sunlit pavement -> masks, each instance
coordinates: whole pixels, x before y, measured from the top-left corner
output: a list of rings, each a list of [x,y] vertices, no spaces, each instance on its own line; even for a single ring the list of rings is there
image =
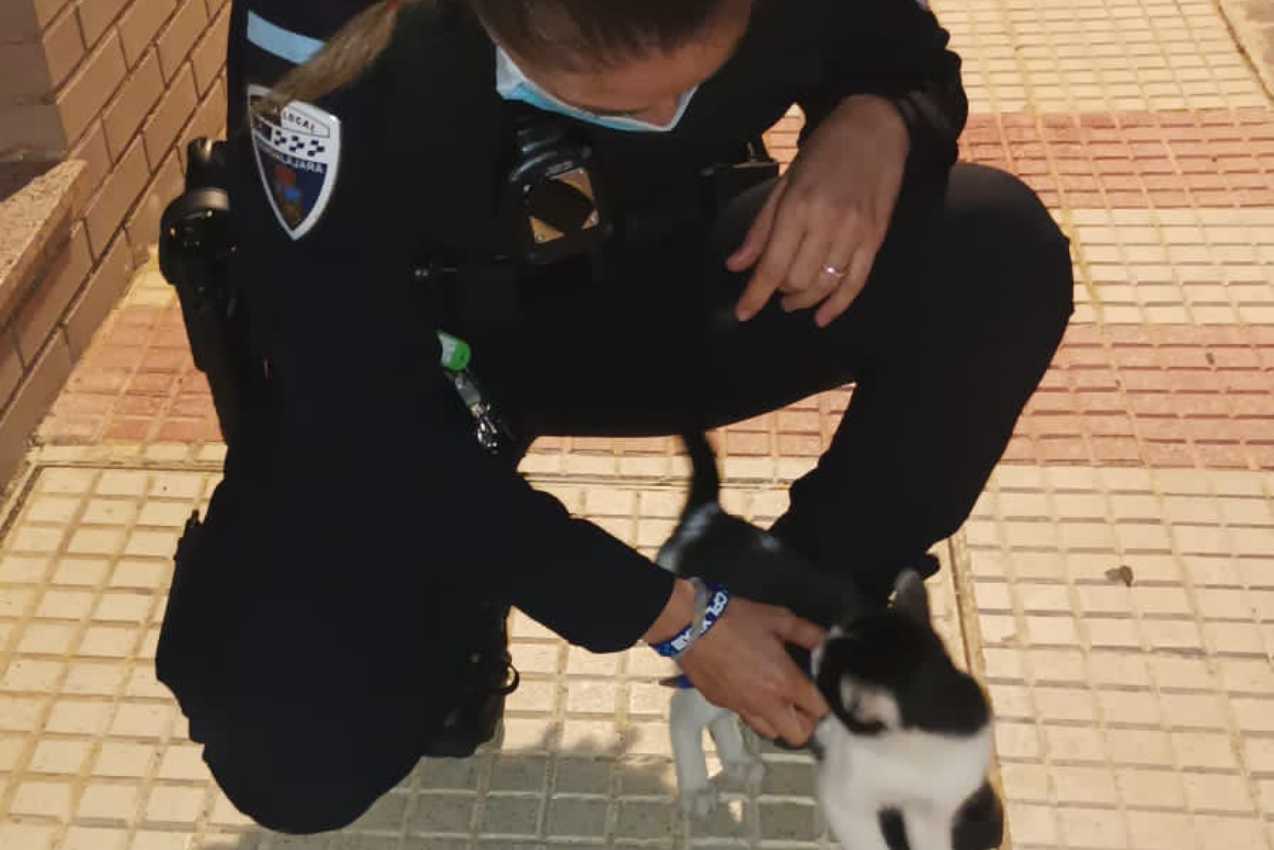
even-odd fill
[[[938,9],[963,56],[973,111],[962,155],[1017,172],[1037,189],[1073,241],[1078,312],[1057,359],[964,532],[939,547],[945,570],[932,584],[944,635],[959,657],[984,676],[997,708],[999,761],[1015,848],[1274,849],[1274,116],[1269,95],[1211,2],[946,2]],[[4,512],[0,580],[0,848],[20,850],[168,850],[276,848],[398,850],[572,846],[829,848],[807,757],[763,749],[768,771],[761,787],[723,786],[724,806],[709,820],[690,823],[677,814],[666,724],[668,694],[655,682],[668,668],[647,649],[596,657],[569,647],[524,617],[514,617],[514,653],[524,684],[510,701],[501,739],[466,762],[422,761],[411,777],[347,831],[302,839],[261,831],[233,809],[212,783],[170,695],[153,680],[153,653],[179,526],[216,484],[222,452],[204,380],[192,369],[176,301],[152,264],[140,273],[47,418]],[[669,440],[541,440],[522,467],[536,485],[648,553],[666,537],[682,501],[684,467]],[[786,483],[813,464],[850,397],[843,389],[723,431],[729,507],[765,525],[784,509]],[[1226,4],[1231,27],[1259,63],[1269,29],[1254,7]],[[793,114],[769,135],[774,152],[789,159],[800,117]],[[393,466],[394,446],[367,447],[368,462]]]

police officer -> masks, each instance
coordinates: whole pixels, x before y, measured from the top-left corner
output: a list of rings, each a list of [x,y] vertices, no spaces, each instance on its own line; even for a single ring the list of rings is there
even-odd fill
[[[953,163],[967,108],[947,34],[915,0],[599,2],[592,0],[388,0],[365,9],[332,37],[292,4],[259,0],[236,9],[238,63],[230,193],[241,241],[233,276],[249,305],[263,376],[234,439],[204,527],[180,560],[158,657],[159,676],[175,691],[218,782],[238,808],[269,828],[310,833],[346,825],[407,774],[421,754],[447,754],[457,712],[483,737],[505,674],[500,614],[511,603],[576,645],[606,653],[675,635],[692,617],[693,590],[517,476],[513,460],[535,435],[653,435],[741,420],[855,379],[854,399],[818,466],[791,488],[791,507],[773,531],[823,569],[851,576],[870,596],[883,601],[895,575],[965,520],[1059,343],[1072,308],[1069,245],[1032,191],[1004,172]],[[823,627],[772,607],[735,599],[720,622],[680,660],[684,672],[712,700],[737,710],[761,734],[800,744],[827,708],[784,653],[783,644],[816,645]],[[508,216],[507,178],[527,107],[585,142],[614,219],[600,250],[536,263],[522,256]],[[472,342],[474,370],[522,439],[512,456],[492,456],[474,439],[474,422],[439,366],[441,328]],[[799,156],[787,173],[722,200],[703,186],[756,151],[749,144],[797,101],[808,116]]]

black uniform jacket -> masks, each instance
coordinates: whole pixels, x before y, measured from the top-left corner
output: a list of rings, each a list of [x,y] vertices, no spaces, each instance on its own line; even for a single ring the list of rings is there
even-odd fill
[[[505,599],[578,646],[612,652],[632,645],[657,616],[671,591],[671,578],[644,557],[592,523],[572,518],[556,499],[533,489],[504,463],[486,457],[474,438],[472,423],[438,366],[437,317],[408,273],[422,248],[444,246],[456,256],[479,258],[504,242],[493,215],[509,133],[506,111],[494,88],[494,46],[470,14],[445,1],[404,11],[392,47],[359,82],[315,104],[341,121],[337,177],[324,213],[303,237],[292,239],[272,205],[247,132],[235,136],[236,181],[231,190],[243,241],[236,272],[257,315],[269,315],[270,399],[253,412],[253,434],[226,473],[238,489],[234,518],[264,591],[284,595],[299,585],[393,617],[404,616],[430,600],[463,599],[474,591]],[[955,158],[955,140],[967,116],[957,56],[947,49],[948,35],[916,0],[763,0],[757,3],[748,34],[733,58],[698,91],[678,128],[664,135],[589,129],[618,205],[639,207],[690,182],[701,167],[731,156],[799,101],[814,126],[842,97],[877,92],[896,101],[913,135],[907,180],[940,181]],[[323,38],[335,26],[312,4],[255,0],[253,10],[280,28]],[[243,84],[270,84],[291,65],[248,43],[243,49]]]

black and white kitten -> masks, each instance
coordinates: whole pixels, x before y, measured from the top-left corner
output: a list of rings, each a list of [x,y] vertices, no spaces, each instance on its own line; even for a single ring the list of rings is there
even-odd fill
[[[715,454],[701,431],[682,435],[693,466],[692,488],[680,523],[657,557],[658,564],[680,575],[722,584],[734,595],[788,608],[816,622],[837,624],[812,659],[814,678],[834,713],[820,724],[810,745],[819,760],[817,794],[833,834],[849,850],[989,850],[1002,841],[1003,811],[987,779],[992,753],[991,712],[984,693],[972,677],[956,668],[931,624],[927,594],[918,572],[904,571],[896,583],[894,602],[883,609],[866,604],[848,579],[818,572],[772,535],[721,509]],[[706,728],[712,735],[726,773],[736,780],[759,781],[763,763],[746,750],[736,715],[709,703],[694,688],[682,688],[673,695],[670,722],[681,804],[686,813],[706,815],[717,805],[717,793],[708,777],[702,737]]]

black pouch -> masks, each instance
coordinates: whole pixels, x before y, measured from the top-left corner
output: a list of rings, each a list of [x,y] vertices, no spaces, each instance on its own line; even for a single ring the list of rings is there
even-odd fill
[[[224,616],[214,598],[208,594],[207,567],[208,530],[195,510],[187,521],[175,553],[173,575],[156,650],[155,665],[157,679],[172,691],[184,713],[191,721],[191,739],[198,741],[207,740],[200,724],[209,716],[212,666],[209,662],[209,643],[212,639],[210,615]]]

